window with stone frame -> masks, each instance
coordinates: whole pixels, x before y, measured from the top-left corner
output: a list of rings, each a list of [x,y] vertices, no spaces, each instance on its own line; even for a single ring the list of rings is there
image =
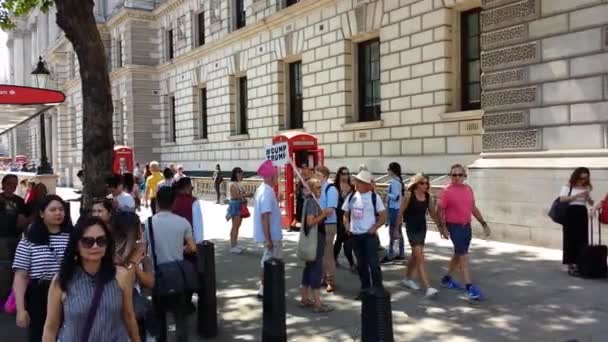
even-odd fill
[[[196,16],[196,46],[203,46],[205,43],[205,12],[199,12]]]
[[[117,68],[119,68],[123,67],[123,44],[122,39],[120,36],[117,41],[117,47],[116,56],[117,64]]]
[[[289,129],[299,129],[303,128],[303,98],[302,75],[302,65],[301,61],[298,61],[288,64],[288,79],[287,84],[289,96],[288,101],[288,108],[289,118],[288,125]]]
[[[357,64],[358,108],[358,122],[364,122],[380,120],[381,114],[381,95],[380,90],[381,86],[380,79],[380,40],[376,38],[357,44]]]
[[[197,131],[198,129],[197,135],[198,139],[208,139],[208,122],[207,99],[207,88],[198,88],[198,110]]]
[[[122,100],[118,100],[114,102],[114,118],[113,122],[114,136],[115,144],[121,145],[124,144],[124,127],[123,129],[124,122],[124,109]]]
[[[235,11],[234,9],[235,17],[235,29],[237,30],[246,26],[246,13],[245,0],[234,0],[234,5]]]
[[[299,0],[285,0],[285,7],[288,7],[296,4],[301,1]]]
[[[241,135],[248,134],[248,100],[247,77],[245,76],[236,78],[236,104],[237,102],[236,110],[235,135]]]
[[[481,76],[480,61],[480,9],[476,8],[462,13],[460,18],[461,40],[461,104],[462,110],[476,110],[481,108],[481,84],[480,80]]]
[[[166,48],[166,52],[167,60],[172,60],[174,57],[175,50],[174,37],[174,29],[170,29],[166,31],[166,41],[167,45]]]
[[[172,142],[176,142],[176,101],[175,96],[169,96],[167,103],[168,107],[167,110],[168,128],[167,141]]]

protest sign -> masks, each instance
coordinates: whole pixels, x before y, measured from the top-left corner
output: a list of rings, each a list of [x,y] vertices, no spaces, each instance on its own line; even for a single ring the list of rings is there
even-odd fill
[[[287,142],[283,142],[272,145],[265,147],[265,152],[266,158],[272,162],[274,166],[283,166],[289,163],[289,150]]]

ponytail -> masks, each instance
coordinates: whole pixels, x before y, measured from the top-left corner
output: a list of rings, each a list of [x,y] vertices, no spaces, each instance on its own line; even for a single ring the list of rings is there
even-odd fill
[[[402,176],[402,172],[400,164],[396,162],[391,162],[389,165],[389,169],[395,175],[399,178],[401,185],[401,196],[403,197],[405,193],[405,185]]]

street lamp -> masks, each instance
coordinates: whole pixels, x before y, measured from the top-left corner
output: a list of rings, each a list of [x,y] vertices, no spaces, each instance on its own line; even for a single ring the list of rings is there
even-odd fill
[[[48,80],[50,76],[50,71],[46,68],[45,63],[42,58],[43,57],[39,56],[39,60],[36,67],[31,73],[34,77],[36,84],[35,84],[37,88],[45,88],[47,84]]]
[[[41,113],[40,116],[40,166],[38,167],[37,174],[53,174],[53,170],[48,160],[46,148],[46,131],[45,118],[44,113]],[[41,56],[39,56],[39,60],[35,69],[30,73],[34,76],[36,88],[45,88],[48,80],[50,76],[50,71],[46,67],[44,62]]]

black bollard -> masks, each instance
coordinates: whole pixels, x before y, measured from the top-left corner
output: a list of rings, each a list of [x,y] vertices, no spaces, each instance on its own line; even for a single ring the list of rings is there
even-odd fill
[[[361,342],[394,342],[392,318],[392,312],[390,300],[390,293],[382,288],[373,288],[363,292],[362,300],[361,323],[362,329]]]
[[[264,262],[264,282],[263,305],[263,315],[262,342],[287,342],[286,325],[286,313],[285,290],[285,276],[284,263],[280,260],[272,259]]]
[[[197,267],[199,278],[200,287],[198,293],[197,316],[197,330],[199,335],[205,338],[211,338],[217,336],[218,332],[217,302],[216,289],[215,258],[214,243],[206,241],[197,245],[197,254],[198,258]]]

